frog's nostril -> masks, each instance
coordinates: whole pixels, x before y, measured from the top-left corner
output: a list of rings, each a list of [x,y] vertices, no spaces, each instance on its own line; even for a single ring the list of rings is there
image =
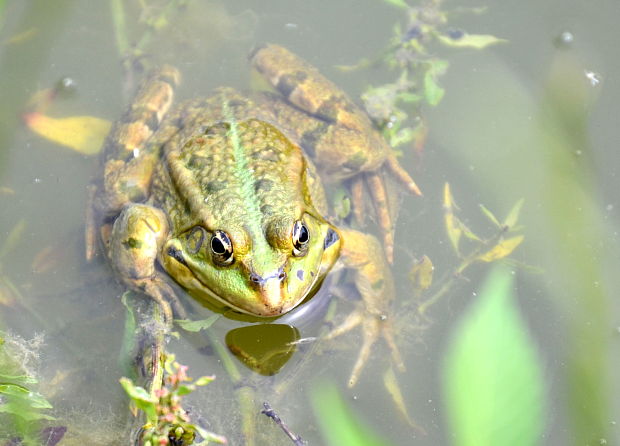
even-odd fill
[[[280,270],[278,275],[278,279],[281,281],[284,281],[286,279],[287,275],[283,270]]]
[[[249,277],[252,282],[258,284],[260,284],[263,280],[261,276],[253,272],[251,272]]]

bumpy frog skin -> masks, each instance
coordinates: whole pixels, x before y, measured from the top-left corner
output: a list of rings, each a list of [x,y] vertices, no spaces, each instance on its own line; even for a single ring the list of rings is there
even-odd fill
[[[142,85],[124,117],[112,128],[103,152],[103,175],[93,183],[87,230],[87,257],[94,257],[99,239],[119,279],[132,289],[147,294],[160,303],[169,321],[173,320],[170,305],[178,303],[169,281],[170,277],[195,296],[217,306],[260,317],[275,317],[290,311],[314,293],[340,256],[351,269],[364,304],[329,336],[334,337],[361,324],[365,334],[364,345],[349,384],[354,384],[375,340],[381,335],[387,340],[398,368],[403,368],[385,313],[393,297],[393,282],[385,255],[391,262],[393,242],[392,225],[382,178],[388,172],[413,192],[419,192],[363,112],[316,69],[282,47],[271,45],[256,49],[251,58],[254,67],[266,77],[283,96],[267,93],[248,98],[231,89],[220,89],[210,98],[189,100],[171,109],[173,90],[180,80],[178,71],[166,66],[153,73]],[[367,186],[375,205],[377,220],[383,233],[383,246],[372,236],[330,224],[322,180],[336,181],[344,179],[351,181],[357,214],[361,212],[361,193]]]

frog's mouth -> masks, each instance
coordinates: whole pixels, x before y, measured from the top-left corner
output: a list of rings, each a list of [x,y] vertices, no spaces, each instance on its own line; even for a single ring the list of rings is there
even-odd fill
[[[230,308],[237,312],[257,317],[266,318],[272,318],[281,316],[289,312],[305,301],[308,296],[317,284],[320,274],[315,274],[313,279],[304,289],[295,300],[291,300],[287,288],[287,279],[286,274],[282,274],[284,268],[280,268],[277,273],[275,273],[266,278],[261,278],[253,273],[248,274],[248,281],[255,290],[257,298],[256,304],[249,307],[244,307],[233,303],[221,296],[208,286],[196,275],[192,273],[192,276],[195,286],[190,286],[183,284],[191,294],[197,293],[201,297],[206,297],[216,301],[223,307]]]

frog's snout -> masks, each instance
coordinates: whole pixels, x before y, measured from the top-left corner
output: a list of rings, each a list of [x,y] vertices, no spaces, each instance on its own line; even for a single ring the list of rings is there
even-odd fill
[[[260,302],[266,307],[261,313],[265,316],[276,316],[288,311],[288,308],[284,308],[287,299],[287,295],[285,290],[284,283],[286,281],[287,275],[283,268],[264,276],[260,275],[254,271],[250,273],[249,278],[256,288],[258,293]]]

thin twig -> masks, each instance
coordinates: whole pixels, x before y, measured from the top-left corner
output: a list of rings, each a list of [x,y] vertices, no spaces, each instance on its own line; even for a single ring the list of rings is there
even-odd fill
[[[273,420],[284,432],[292,441],[294,445],[299,446],[303,446],[307,444],[301,437],[293,433],[288,427],[281,419],[273,409],[268,402],[263,402],[264,409],[260,412]]]

